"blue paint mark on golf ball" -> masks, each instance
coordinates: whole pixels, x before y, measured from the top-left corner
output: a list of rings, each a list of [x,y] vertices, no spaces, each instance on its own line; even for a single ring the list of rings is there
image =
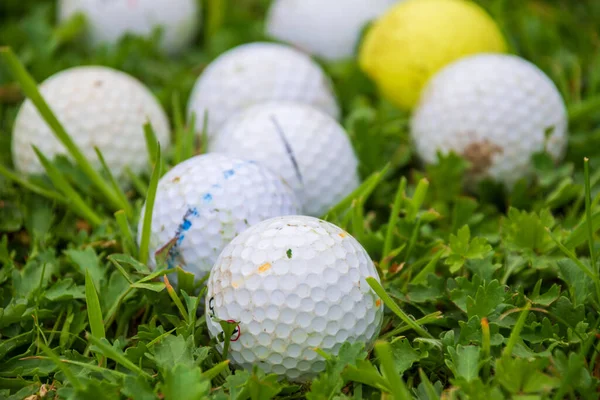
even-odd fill
[[[228,169],[230,170],[225,170],[223,173],[225,179],[229,179],[231,176],[235,175],[235,171],[232,169]]]
[[[184,215],[182,221],[179,225],[175,233],[177,240],[174,246],[170,250],[167,259],[167,263],[169,268],[174,268],[174,259],[180,255],[179,246],[185,238],[185,233],[193,226],[192,222],[191,217],[195,217],[199,215],[198,210],[194,207],[188,209]]]
[[[207,203],[211,202],[213,198],[211,194],[210,193],[206,193],[203,197],[203,201],[206,203]]]

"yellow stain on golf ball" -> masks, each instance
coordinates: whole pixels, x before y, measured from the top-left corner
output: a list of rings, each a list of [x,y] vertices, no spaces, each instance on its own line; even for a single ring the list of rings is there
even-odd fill
[[[411,109],[417,102],[425,84],[437,71],[446,65],[464,56],[476,53],[488,52],[501,53],[506,52],[507,46],[501,31],[494,21],[481,7],[468,0],[405,0],[392,7],[387,13],[377,20],[366,34],[359,53],[359,63],[362,70],[374,81],[382,95],[397,106],[406,109]]]

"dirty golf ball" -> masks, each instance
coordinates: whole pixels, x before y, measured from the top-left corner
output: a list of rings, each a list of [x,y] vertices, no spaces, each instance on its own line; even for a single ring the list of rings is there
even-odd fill
[[[357,168],[358,162],[349,138],[343,128],[334,118],[315,108],[301,103],[283,102],[268,102],[250,107],[230,119],[218,133],[209,145],[209,150],[226,153],[239,157],[248,156],[281,175],[292,187],[302,204],[305,214],[319,217],[358,187],[359,179]]]
[[[328,60],[336,60],[351,57],[354,53],[362,29],[368,22],[382,14],[387,8],[398,0],[347,0],[340,4],[339,0],[276,0],[271,5],[266,18],[266,33],[276,39],[291,44],[304,51]]]
[[[374,80],[384,97],[399,107],[406,109],[412,108],[418,100],[422,89],[430,77],[447,64],[464,56],[484,52],[504,52],[506,48],[505,41],[499,29],[491,17],[474,2],[467,0],[406,0],[392,7],[380,18],[374,24],[366,35],[359,51],[359,64],[366,74]]]
[[[326,352],[336,354],[344,342],[363,342],[369,348],[380,332],[383,314],[383,304],[365,279],[371,277],[379,281],[378,273],[365,249],[348,233],[331,223],[309,216],[285,216],[270,219],[252,226],[233,240],[221,253],[210,273],[205,304],[207,325],[212,338],[222,336],[221,320],[239,323],[232,335],[228,354],[234,364],[250,370],[256,364],[267,373],[274,373],[294,381],[307,381],[325,369],[325,360],[313,350],[318,347]],[[218,348],[223,351],[223,342],[219,341]]]
[[[546,150],[557,161],[563,157],[567,143],[567,116],[564,102],[554,83],[537,67],[524,59],[512,55],[482,54],[464,58],[442,69],[427,85],[412,118],[411,133],[419,156],[427,163],[437,162],[437,151],[444,153],[452,151],[465,157],[471,163],[470,178],[473,182],[485,177],[504,183],[510,188],[518,179],[527,176],[531,169],[531,157],[535,152]]]
[[[158,28],[162,30],[160,46],[162,50],[169,54],[176,54],[190,46],[200,27],[201,19],[200,1],[192,0],[59,0],[58,7],[58,16],[60,21],[64,21],[79,12],[83,14],[88,25],[88,38],[93,46],[104,44],[114,44],[127,34],[133,34],[148,37]]]
[[[149,256],[151,266],[156,267],[156,252],[167,247],[166,260],[169,267],[181,266],[184,270],[194,273],[197,278],[202,278],[210,269],[225,245],[248,227],[261,221],[276,216],[299,213],[297,202],[292,190],[275,174],[254,162],[230,157],[222,154],[212,153],[193,157],[178,164],[165,174],[159,181],[152,216]],[[138,230],[138,244],[140,243],[144,218],[140,218]],[[145,206],[140,215],[145,215]]]
[[[198,79],[192,91],[188,105],[188,116],[195,112],[196,130],[202,130],[205,113],[208,119],[207,133],[210,138],[219,127],[231,116],[252,105],[272,100],[277,101],[287,100],[300,102],[312,105],[338,119],[340,112],[329,80],[318,64],[307,55],[289,46],[274,43],[254,42],[236,47],[224,53],[217,58],[206,68]]]
[[[134,173],[140,173],[149,167],[148,153],[143,126],[149,120],[161,145],[165,150],[170,143],[170,130],[167,116],[159,103],[150,90],[135,78],[123,72],[101,66],[81,66],[60,71],[40,84],[39,90],[51,109],[84,155],[98,169],[102,168],[94,147],[98,147],[112,173],[117,176],[123,176],[125,167],[129,167]],[[24,103],[17,114],[13,130],[12,151],[14,164],[17,170],[29,174],[42,173],[44,170],[31,145],[36,146],[44,156],[51,160],[58,155],[67,155],[67,150],[43,119],[29,98]]]

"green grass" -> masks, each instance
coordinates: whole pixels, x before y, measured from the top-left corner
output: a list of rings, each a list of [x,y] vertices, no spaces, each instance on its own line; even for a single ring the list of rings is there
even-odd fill
[[[438,164],[422,168],[411,150],[407,128],[409,116],[378,97],[373,86],[352,62],[322,64],[332,77],[344,111],[343,121],[359,157],[363,185],[328,213],[327,219],[345,228],[362,243],[379,268],[382,285],[368,281],[386,304],[382,333],[372,350],[359,343],[345,344],[336,356],[317,350],[326,360],[326,371],[305,386],[279,380],[258,370],[233,370],[209,338],[203,313],[196,312],[205,293],[179,270],[179,289],[158,278],[172,271],[148,269],[148,216],[141,213],[143,201],[152,199],[158,178],[176,163],[192,155],[191,134],[183,113],[192,85],[204,66],[222,52],[244,42],[262,39],[262,19],[269,0],[206,0],[205,25],[192,50],[175,59],[162,56],[152,40],[128,37],[116,47],[90,50],[78,39],[85,23],[77,18],[59,27],[54,22],[54,1],[1,0],[0,5],[0,43],[3,47],[0,71],[0,398],[15,399],[67,398],[190,399],[344,398],[447,399],[598,399],[600,380],[600,268],[598,264],[600,215],[600,4],[595,0],[479,0],[501,25],[513,52],[535,63],[555,81],[568,105],[570,124],[569,149],[565,162],[556,167],[543,153],[533,156],[534,184],[519,183],[511,194],[486,183],[473,195],[460,186],[467,165],[455,156],[444,157]],[[26,179],[14,173],[10,153],[10,135],[14,118],[25,95],[44,106],[28,76],[39,82],[65,67],[99,63],[133,74],[151,88],[170,115],[175,141],[171,149],[155,147],[151,126],[146,127],[151,163],[144,174],[134,177],[133,187],[124,193],[108,171],[95,172],[74,148],[76,163],[42,158],[48,176]],[[44,115],[70,148],[69,138],[49,112]],[[144,219],[141,249],[134,243],[140,218]]]

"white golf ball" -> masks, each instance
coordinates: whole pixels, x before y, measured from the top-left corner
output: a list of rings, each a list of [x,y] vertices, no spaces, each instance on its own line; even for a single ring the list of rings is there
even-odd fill
[[[197,131],[202,129],[205,112],[207,112],[208,124],[207,134],[210,138],[221,125],[234,114],[252,105],[271,100],[276,101],[290,100],[300,102],[315,106],[337,119],[340,112],[329,79],[318,65],[307,55],[288,46],[272,43],[254,42],[236,47],[224,53],[214,60],[203,72],[195,84],[188,103],[188,116],[195,112]]]
[[[321,216],[359,186],[358,162],[351,143],[344,129],[335,119],[314,107],[299,103],[285,102],[268,102],[253,106],[234,116],[228,121],[209,144],[209,150],[226,153],[239,157],[247,156],[270,168],[281,175],[292,187],[303,204],[304,212],[309,215]]]
[[[256,364],[267,373],[274,373],[295,381],[307,381],[325,369],[325,361],[313,349],[318,348],[336,355],[343,342],[364,342],[369,348],[380,333],[384,305],[366,281],[369,276],[379,281],[378,273],[365,249],[349,234],[331,223],[309,216],[285,216],[270,219],[252,226],[233,240],[223,251],[212,269],[207,283],[208,289],[205,302],[206,318],[210,336],[218,338],[218,349],[223,350],[221,325],[215,319],[239,323],[232,336],[228,355],[234,364],[250,370]]]
[[[121,71],[101,66],[80,66],[61,71],[41,83],[39,90],[53,112],[82,152],[98,170],[101,166],[94,149],[95,145],[99,148],[113,174],[121,177],[128,166],[135,174],[145,171],[149,164],[147,147],[144,134],[143,125],[149,120],[162,147],[166,149],[170,143],[170,131],[168,118],[161,106],[150,90],[135,78]],[[12,146],[13,161],[17,170],[29,174],[42,173],[44,170],[32,148],[34,144],[45,156],[51,160],[58,155],[67,155],[66,149],[43,119],[31,101],[27,99],[20,108],[13,127]]]
[[[354,55],[361,31],[367,23],[381,15],[393,4],[399,0],[346,0],[342,3],[337,0],[275,0],[271,5],[266,18],[266,33],[276,39],[293,45],[309,53],[327,60],[336,60],[348,58]]]
[[[247,161],[216,153],[194,156],[178,164],[165,174],[159,181],[152,216],[149,256],[151,268],[156,266],[155,253],[173,240],[173,247],[168,251],[167,262],[169,267],[179,266],[201,278],[210,270],[222,249],[232,239],[248,227],[261,221],[275,216],[295,214],[299,212],[297,202],[292,190],[276,175],[267,169],[252,161]],[[138,244],[140,244],[144,218],[140,218],[138,229]],[[141,216],[145,212],[145,204]]]
[[[77,12],[83,13],[87,20],[89,39],[94,46],[106,43],[114,44],[126,34],[130,33],[142,36],[150,36],[157,27],[162,28],[162,33],[160,46],[166,53],[175,54],[189,47],[200,27],[201,21],[201,14],[200,3],[196,0],[58,0],[58,15],[59,21],[64,21]]]
[[[528,176],[531,170],[531,154],[545,149],[557,161],[563,157],[567,144],[567,116],[565,104],[556,86],[538,67],[517,56],[496,54],[482,54],[466,57],[451,64],[443,69],[428,82],[412,118],[411,133],[418,155],[427,163],[437,162],[436,152],[446,153],[453,151],[471,162],[472,166],[469,175],[469,184],[485,178],[490,178],[511,188],[518,179]]]

